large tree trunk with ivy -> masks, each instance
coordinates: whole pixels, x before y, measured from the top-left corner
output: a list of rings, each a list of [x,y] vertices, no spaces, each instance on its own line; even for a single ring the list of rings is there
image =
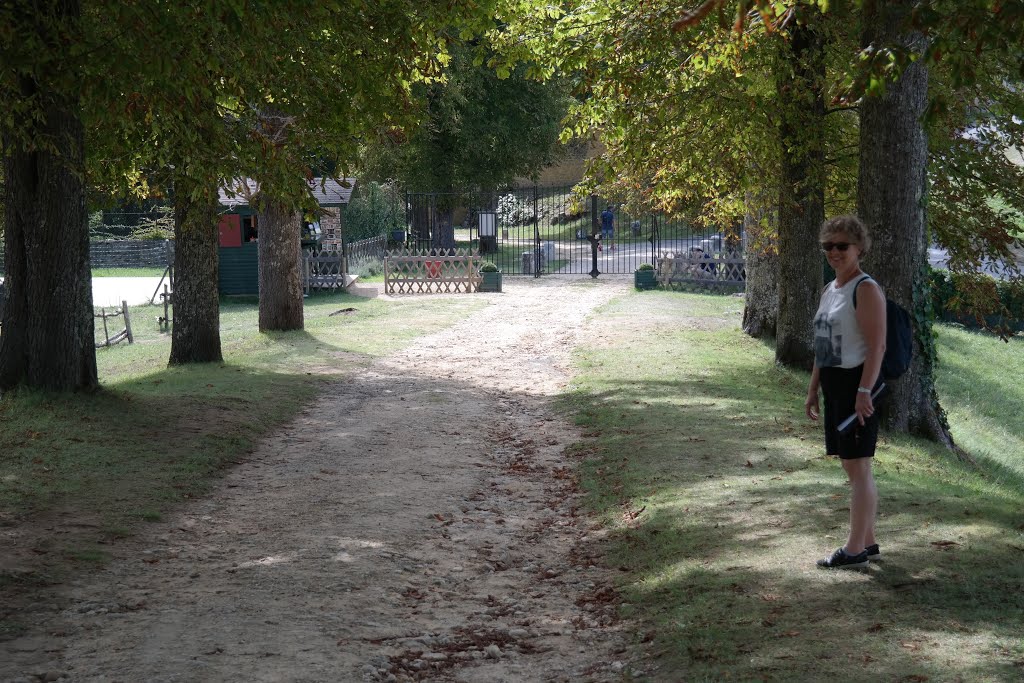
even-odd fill
[[[824,160],[825,120],[824,88],[825,70],[823,40],[812,24],[794,24],[784,51],[777,82],[779,101],[779,129],[781,152],[781,170],[778,213],[779,257],[776,361],[787,366],[809,369],[813,362],[812,320],[818,304],[822,282],[822,260],[818,246],[818,235],[824,216],[825,165]]]
[[[303,294],[300,267],[301,233],[302,227],[301,214],[276,201],[267,199],[262,202],[259,220],[260,229],[258,245],[259,257],[259,331],[275,331],[300,330],[304,328]]]
[[[0,338],[0,391],[20,386],[56,391],[91,391],[98,387],[94,332],[88,228],[83,179],[83,132],[76,99],[41,90],[37,82],[26,77],[22,83],[22,96],[42,102],[42,119],[27,124],[34,139],[50,141],[54,149],[25,150],[21,140],[8,139],[4,144],[5,278],[6,296]],[[49,37],[35,37],[46,42]]]
[[[169,361],[171,365],[223,361],[219,331],[218,250],[218,195],[216,182],[199,183],[180,174],[175,179],[175,236],[172,346]]]
[[[863,265],[882,285],[888,296],[910,310],[915,323],[914,360],[906,375],[892,383],[886,422],[889,428],[916,434],[950,445],[952,440],[934,388],[935,349],[931,326],[925,313],[930,304],[927,285],[926,218],[925,210],[927,145],[921,118],[927,106],[928,69],[918,61],[910,64],[895,83],[888,84],[883,95],[865,97],[860,106],[860,169],[858,183],[858,212],[869,228],[874,244]],[[915,49],[922,49],[924,41],[921,35],[901,35],[896,32],[915,3],[903,0],[897,2],[867,2],[864,7],[864,46],[902,44]]]
[[[771,212],[754,203],[753,196],[748,194],[744,223],[745,246],[744,250],[745,284],[745,303],[743,319],[743,329],[746,334],[759,339],[770,339],[776,337],[776,323],[778,315],[778,284],[779,261],[774,217]]]

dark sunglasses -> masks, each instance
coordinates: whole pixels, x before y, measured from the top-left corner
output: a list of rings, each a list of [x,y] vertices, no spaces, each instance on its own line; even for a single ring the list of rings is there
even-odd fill
[[[833,248],[837,249],[841,252],[846,252],[851,245],[851,243],[841,242],[825,242],[821,244],[822,251],[826,253],[830,252]]]

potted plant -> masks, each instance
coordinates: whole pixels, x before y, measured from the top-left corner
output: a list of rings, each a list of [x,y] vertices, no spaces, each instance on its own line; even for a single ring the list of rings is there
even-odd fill
[[[653,265],[648,263],[642,263],[634,273],[634,284],[637,289],[648,290],[656,288],[657,284],[655,269]]]
[[[502,292],[502,274],[496,265],[490,262],[486,262],[480,267],[481,283],[480,281],[479,291],[484,292]]]

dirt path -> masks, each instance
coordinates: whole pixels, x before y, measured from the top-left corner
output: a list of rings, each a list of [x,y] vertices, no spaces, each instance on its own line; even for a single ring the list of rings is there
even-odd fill
[[[549,400],[568,380],[569,350],[587,339],[585,320],[594,308],[627,288],[627,281],[518,280],[506,281],[506,294],[490,295],[493,304],[462,323],[422,340],[411,350],[383,360],[334,388],[330,396],[259,447],[249,460],[229,473],[213,495],[186,508],[176,517],[147,527],[147,535],[126,545],[106,570],[69,587],[37,616],[35,633],[0,645],[0,680],[147,681],[615,681],[639,670],[626,658],[624,633],[615,622],[609,571],[591,564],[600,536],[578,512],[573,468],[562,450],[579,437],[572,426],[551,412]]]

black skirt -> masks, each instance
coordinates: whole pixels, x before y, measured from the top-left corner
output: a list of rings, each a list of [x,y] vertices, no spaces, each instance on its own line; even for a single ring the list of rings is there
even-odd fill
[[[823,398],[823,414],[826,451],[827,455],[837,455],[842,459],[851,459],[873,457],[876,447],[879,424],[878,406],[885,392],[874,402],[876,410],[861,426],[856,418],[852,426],[841,434],[837,427],[855,412],[857,393],[863,370],[862,365],[855,368],[826,367],[820,368],[819,375]],[[882,382],[880,378],[875,388]]]

